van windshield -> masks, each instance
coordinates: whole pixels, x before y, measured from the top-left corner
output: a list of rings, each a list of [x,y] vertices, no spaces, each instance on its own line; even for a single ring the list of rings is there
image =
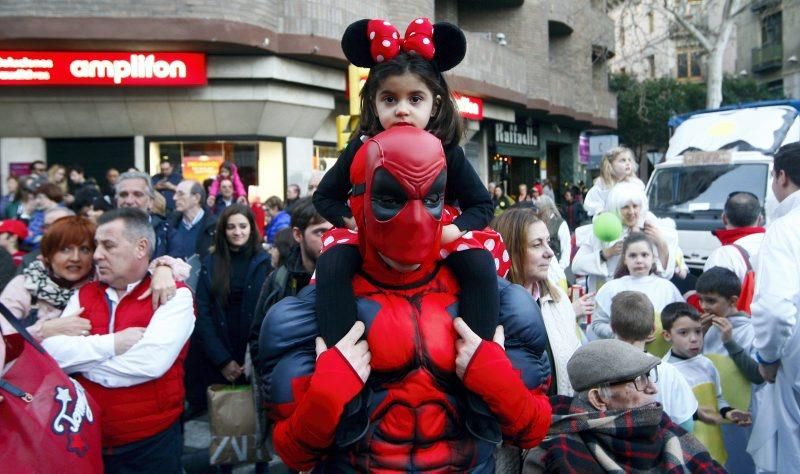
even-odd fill
[[[747,191],[755,194],[763,206],[766,189],[768,164],[730,164],[728,165],[707,165],[660,168],[655,171],[648,194],[650,210],[656,214],[671,213],[695,213],[705,211],[718,212],[722,210],[729,194],[735,191]]]

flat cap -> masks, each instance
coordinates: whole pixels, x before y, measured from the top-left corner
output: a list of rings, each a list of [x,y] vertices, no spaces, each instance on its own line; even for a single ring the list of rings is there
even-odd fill
[[[567,365],[567,370],[572,387],[576,391],[583,391],[605,383],[612,384],[618,382],[630,380],[648,372],[662,361],[661,360],[631,345],[615,339],[605,339],[590,342],[579,348],[570,359]]]

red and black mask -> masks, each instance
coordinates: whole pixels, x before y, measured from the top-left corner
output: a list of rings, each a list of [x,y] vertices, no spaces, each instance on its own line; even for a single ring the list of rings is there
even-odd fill
[[[403,265],[420,265],[419,269],[413,272],[417,277],[422,272],[426,273],[432,268],[439,256],[446,181],[446,166],[441,141],[426,131],[411,127],[394,127],[375,136],[362,146],[355,160],[364,159],[366,184],[362,215],[357,217],[365,271],[380,280],[386,280],[375,273],[385,273],[387,266],[381,256]]]

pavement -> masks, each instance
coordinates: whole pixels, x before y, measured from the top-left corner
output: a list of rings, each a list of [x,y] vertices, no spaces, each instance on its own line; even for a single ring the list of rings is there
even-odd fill
[[[218,467],[209,465],[209,448],[211,440],[208,415],[205,414],[184,422],[184,448],[182,456],[182,460],[185,474],[219,473]],[[269,474],[287,474],[291,471],[276,457],[269,462]],[[234,474],[246,474],[255,473],[255,465],[251,463],[236,465],[233,469]]]

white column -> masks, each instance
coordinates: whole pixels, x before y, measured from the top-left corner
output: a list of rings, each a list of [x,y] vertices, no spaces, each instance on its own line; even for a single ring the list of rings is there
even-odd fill
[[[37,160],[41,160],[46,161],[46,149],[45,140],[41,138],[0,138],[0,173],[3,177],[1,186],[3,195],[6,191],[6,179],[10,174],[9,170],[10,163],[30,163]]]
[[[134,138],[134,166],[138,169],[147,173],[147,169],[145,165],[146,156],[145,143],[144,137],[140,135],[136,135]]]
[[[286,184],[297,184],[300,186],[303,196],[312,173],[313,157],[313,140],[309,138],[286,137]],[[283,200],[284,192],[280,196]]]

